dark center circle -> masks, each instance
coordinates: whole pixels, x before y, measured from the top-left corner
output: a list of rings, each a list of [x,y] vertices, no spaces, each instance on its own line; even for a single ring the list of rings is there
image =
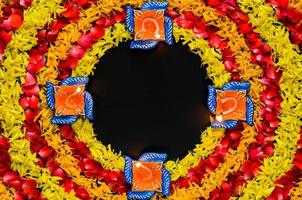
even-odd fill
[[[152,50],[133,50],[129,49],[129,43],[123,43],[119,47],[112,49],[103,56],[101,60],[96,66],[95,73],[90,79],[87,89],[92,95],[94,99],[94,126],[95,132],[99,140],[106,145],[110,144],[115,151],[122,151],[124,155],[128,155],[134,158],[138,158],[143,152],[151,152],[168,153],[170,159],[182,158],[200,142],[201,133],[209,124],[209,113],[206,105],[208,92],[207,91],[207,86],[212,83],[207,78],[205,66],[201,66],[201,62],[200,57],[190,52],[187,46],[177,44],[170,46],[162,43],[156,48]]]

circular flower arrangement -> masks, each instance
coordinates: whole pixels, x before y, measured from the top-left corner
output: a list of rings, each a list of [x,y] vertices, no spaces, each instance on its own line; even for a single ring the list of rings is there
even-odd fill
[[[302,5],[300,1],[290,0],[202,0],[155,2],[108,0],[50,0],[1,0],[0,25],[0,134],[0,199],[150,199],[228,199],[232,198],[249,199],[302,199],[302,119],[302,54]],[[192,52],[200,56],[214,85],[209,87],[209,110],[213,113],[211,127],[203,130],[200,143],[183,158],[176,161],[166,161],[167,154],[144,153],[138,160],[123,156],[96,140],[91,122],[93,98],[85,90],[88,76],[93,75],[94,66],[108,50],[127,40],[133,40],[130,47],[143,49],[154,48],[161,41],[173,46],[173,39],[188,46]],[[152,179],[146,179],[151,173]]]

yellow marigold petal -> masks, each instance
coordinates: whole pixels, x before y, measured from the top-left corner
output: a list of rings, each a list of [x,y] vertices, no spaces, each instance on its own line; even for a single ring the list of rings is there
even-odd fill
[[[302,1],[298,0],[290,0],[289,2],[289,6],[294,8],[298,10],[300,12],[302,12]]]
[[[291,189],[290,194],[290,199],[295,200],[301,200],[302,198],[302,181],[300,181],[295,187]]]
[[[3,183],[4,182],[0,181],[0,194],[1,200],[12,200],[14,199],[13,194],[14,191],[10,190],[7,188],[6,187]]]

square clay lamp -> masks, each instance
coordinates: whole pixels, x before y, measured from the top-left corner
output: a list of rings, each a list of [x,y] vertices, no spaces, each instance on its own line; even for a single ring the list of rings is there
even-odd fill
[[[164,25],[165,21],[164,14],[164,10],[145,10],[141,11],[139,10],[135,10],[134,13],[134,30],[135,40],[144,40],[142,41],[149,40],[164,41],[165,39],[165,29]]]
[[[216,121],[235,120],[246,120],[246,92],[244,91],[232,91],[224,90],[226,91],[217,90],[217,97],[216,101],[217,105],[216,112]]]
[[[163,166],[161,162],[151,162],[133,161],[132,164],[133,176],[132,187],[132,191],[142,192],[145,191],[156,191],[161,192],[162,190],[162,168]]]
[[[59,116],[78,115],[85,115],[84,106],[84,95],[85,85],[79,85],[71,86],[63,85],[61,86],[56,86],[54,87],[55,93],[55,116]]]

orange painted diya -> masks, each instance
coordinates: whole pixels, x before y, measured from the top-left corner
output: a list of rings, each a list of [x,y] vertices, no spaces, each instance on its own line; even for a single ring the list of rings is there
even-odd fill
[[[54,87],[55,95],[54,93],[55,101],[55,116],[59,116],[78,115],[85,115],[84,108],[84,94],[85,86],[83,85],[77,85],[71,86],[64,85],[60,86],[56,86]]]
[[[246,92],[244,91],[238,91],[224,90],[226,91],[217,90],[217,97],[216,102],[217,100],[216,117],[220,120],[218,121],[233,120],[245,120],[246,118]]]
[[[149,40],[164,41],[165,39],[165,31],[164,22],[165,24],[164,11],[162,10],[142,10],[144,11],[139,10],[135,10],[134,13],[134,28],[135,40]]]
[[[149,162],[137,161],[133,161],[132,163],[133,177],[132,190],[135,191],[141,192],[146,191],[156,191],[161,192],[162,190],[162,163],[160,162]]]

